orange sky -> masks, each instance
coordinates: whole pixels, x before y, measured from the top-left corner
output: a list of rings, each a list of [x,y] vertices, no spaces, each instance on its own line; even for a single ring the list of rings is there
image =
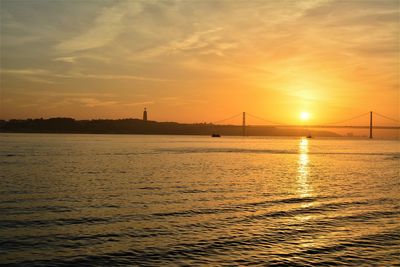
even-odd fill
[[[150,119],[161,121],[196,122],[213,122],[244,111],[274,121],[297,124],[302,110],[311,113],[310,124],[336,121],[373,110],[399,120],[399,2],[386,0],[344,1],[319,0],[305,1],[210,1],[78,1],[21,1],[1,0],[1,118],[72,117],[78,119],[140,117],[144,107],[148,107]],[[249,124],[264,123],[250,118]],[[241,123],[239,118],[229,122]]]

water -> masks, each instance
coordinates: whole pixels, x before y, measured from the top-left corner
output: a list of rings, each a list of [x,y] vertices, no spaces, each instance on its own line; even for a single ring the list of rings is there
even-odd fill
[[[400,264],[400,145],[399,141],[366,140],[280,138],[222,138],[175,136],[3,134],[2,133],[0,155],[0,262],[6,265],[35,266],[95,265],[100,266],[134,265],[149,266],[193,265],[308,266],[395,266]]]

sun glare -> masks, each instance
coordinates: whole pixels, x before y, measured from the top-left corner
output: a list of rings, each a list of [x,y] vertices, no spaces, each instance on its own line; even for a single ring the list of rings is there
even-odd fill
[[[311,113],[307,112],[304,111],[300,113],[300,118],[302,121],[306,121],[310,119],[310,114]]]

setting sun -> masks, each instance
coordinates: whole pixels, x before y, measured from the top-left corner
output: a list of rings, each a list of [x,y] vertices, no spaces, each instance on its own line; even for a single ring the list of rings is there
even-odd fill
[[[311,117],[309,112],[301,112],[300,114],[300,118],[302,121],[306,121],[310,119],[310,117]]]

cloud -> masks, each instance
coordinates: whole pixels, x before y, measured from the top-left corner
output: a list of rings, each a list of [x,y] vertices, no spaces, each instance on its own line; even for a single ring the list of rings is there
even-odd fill
[[[139,13],[142,9],[140,1],[123,1],[110,8],[104,8],[95,19],[92,26],[88,30],[61,42],[56,45],[55,49],[63,53],[70,53],[85,50],[101,47],[106,45],[115,40],[118,35],[123,32],[124,26],[123,19],[126,14],[130,14],[130,15]]]
[[[26,26],[15,18],[16,17],[6,10],[2,9],[0,15],[1,21],[0,19],[1,25],[1,46],[13,46],[26,45],[33,42],[40,40],[40,36],[29,34]]]
[[[87,79],[110,80],[138,80],[142,81],[163,82],[169,82],[174,80],[166,79],[162,79],[142,76],[132,75],[105,74],[79,73],[81,72],[71,72],[63,74],[59,73],[52,72],[48,70],[42,69],[0,69],[1,73],[13,75],[26,79],[34,81],[40,81],[40,77],[58,78],[79,79]],[[38,76],[34,80],[33,76]],[[48,83],[53,82],[48,80],[47,80]]]
[[[106,106],[110,106],[118,104],[118,101],[102,100],[94,98],[76,98],[74,99],[68,99],[83,104],[83,106],[88,107],[93,107]]]
[[[53,59],[53,61],[60,62],[71,63],[75,63],[77,58],[78,57],[74,57],[73,56],[69,57],[60,57]]]
[[[1,69],[0,72],[5,74],[20,75],[49,75],[50,73],[49,71],[42,69]]]
[[[51,80],[37,77],[36,77],[27,76],[23,78],[28,81],[40,83],[51,84],[55,84],[55,82]]]
[[[154,101],[144,101],[140,102],[133,102],[125,103],[121,103],[118,105],[127,106],[140,106],[151,105],[155,103]]]
[[[46,90],[42,90],[33,92],[29,91],[27,92],[21,89],[17,89],[12,92],[13,95],[20,96],[25,96],[29,99],[33,97],[37,98],[36,102],[40,100],[41,102],[36,104],[40,105],[44,102],[54,104],[54,106],[67,105],[75,104],[77,103],[83,106],[87,107],[110,106],[116,105],[119,106],[136,106],[149,105],[154,104],[154,101],[147,100],[145,101],[129,101],[129,98],[143,98],[143,95],[138,94],[133,96],[126,97],[121,100],[121,96],[118,94],[107,93],[93,92],[65,92]],[[10,102],[13,100],[9,98],[2,102]]]
[[[190,99],[179,96],[165,96],[167,97],[162,97],[157,100],[158,103],[162,104],[166,104],[169,106],[180,106],[187,105],[200,104],[204,104],[208,102],[204,100],[194,99]]]
[[[128,75],[100,74],[80,73],[73,73],[68,75],[71,78],[87,78],[91,79],[110,80],[139,80],[144,81],[163,82],[167,82],[172,81],[174,80],[164,79],[155,78],[140,76],[132,75]]]
[[[94,94],[92,97],[84,97],[80,96],[76,97],[64,97],[60,98],[58,97],[54,98],[54,97],[49,98],[49,102],[51,103],[51,108],[60,107],[58,106],[74,105],[78,104],[78,105],[89,108],[101,107],[120,106],[128,107],[137,106],[144,106],[154,104],[154,102],[152,101],[131,102],[125,101],[121,101],[113,99],[102,98],[100,94],[97,98]]]
[[[118,96],[117,94],[108,93],[90,92],[69,92],[55,91],[47,90],[33,91],[35,92],[29,91],[25,91],[22,89],[18,89],[13,91],[13,93],[17,94],[21,94],[31,96],[40,96],[41,98],[45,97],[54,98],[66,97],[67,98],[77,98],[81,97],[88,98],[95,98],[99,97],[104,98],[114,98]]]
[[[161,45],[157,47],[151,48],[144,51],[141,54],[142,57],[156,57],[165,54],[170,54],[184,51],[193,50],[204,48],[208,46],[212,46],[214,42],[218,39],[213,34],[222,30],[223,30],[222,26],[217,28],[209,29],[203,31],[199,31],[191,34],[180,40],[176,41],[172,41],[166,44]],[[230,44],[222,44],[215,48],[223,49],[227,49],[233,46],[233,44],[229,45]]]

